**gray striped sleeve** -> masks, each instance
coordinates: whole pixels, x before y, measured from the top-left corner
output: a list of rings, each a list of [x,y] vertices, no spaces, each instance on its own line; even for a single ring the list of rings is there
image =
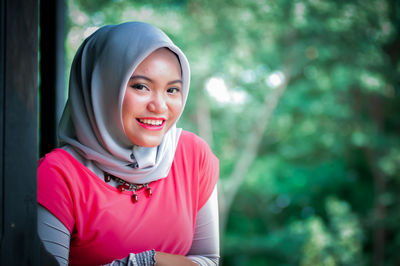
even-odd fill
[[[205,205],[200,209],[197,215],[194,237],[192,245],[190,250],[187,256],[189,258],[194,262],[202,266],[217,265],[219,264],[219,232],[218,209],[217,186],[216,186],[209,199]]]
[[[57,261],[60,265],[68,265],[69,250],[70,240],[70,233],[63,223],[41,205],[38,205],[38,235],[47,251],[55,257]]]

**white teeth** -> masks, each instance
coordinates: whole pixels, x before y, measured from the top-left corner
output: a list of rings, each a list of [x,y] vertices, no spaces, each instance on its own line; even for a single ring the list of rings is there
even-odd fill
[[[158,126],[162,124],[163,122],[162,120],[158,120],[144,119],[139,119],[140,122],[146,124],[152,125],[154,126]]]

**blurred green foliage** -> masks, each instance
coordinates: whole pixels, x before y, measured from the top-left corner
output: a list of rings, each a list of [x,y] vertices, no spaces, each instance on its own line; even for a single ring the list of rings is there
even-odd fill
[[[204,0],[134,1],[112,0],[69,0],[69,32],[67,46],[69,63],[82,39],[101,25],[132,21],[145,21],[162,28],[186,54],[191,64],[192,80],[190,96],[180,126],[202,135],[210,144],[221,161],[221,186],[225,188],[223,196],[233,192],[234,200],[227,210],[226,225],[222,227],[222,265],[400,265],[399,197],[400,175],[400,2],[395,0],[293,0],[244,0],[218,1]],[[263,119],[268,119],[268,126],[260,135],[254,158],[240,181],[240,189],[232,192],[227,185],[240,158],[247,156],[244,151],[251,133]],[[272,117],[266,118],[261,111],[270,97],[278,101]],[[281,97],[274,94],[278,86],[286,87]],[[211,87],[211,78],[220,83]]]

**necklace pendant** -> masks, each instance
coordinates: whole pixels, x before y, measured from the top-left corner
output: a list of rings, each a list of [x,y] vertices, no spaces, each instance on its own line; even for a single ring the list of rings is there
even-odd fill
[[[129,189],[129,185],[125,183],[123,184],[122,184],[117,187],[120,192],[122,192]]]
[[[138,201],[138,195],[135,193],[134,192],[131,198],[131,199],[133,203],[137,203]]]
[[[147,197],[151,197],[152,195],[152,191],[150,187],[147,187],[145,191],[147,196]]]

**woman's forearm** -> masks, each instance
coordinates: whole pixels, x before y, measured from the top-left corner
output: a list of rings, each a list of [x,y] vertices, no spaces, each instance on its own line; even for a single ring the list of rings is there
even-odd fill
[[[156,263],[154,264],[157,266],[173,266],[177,265],[184,266],[189,266],[198,265],[192,261],[188,258],[184,256],[180,255],[175,255],[162,252],[156,252],[155,259]]]

